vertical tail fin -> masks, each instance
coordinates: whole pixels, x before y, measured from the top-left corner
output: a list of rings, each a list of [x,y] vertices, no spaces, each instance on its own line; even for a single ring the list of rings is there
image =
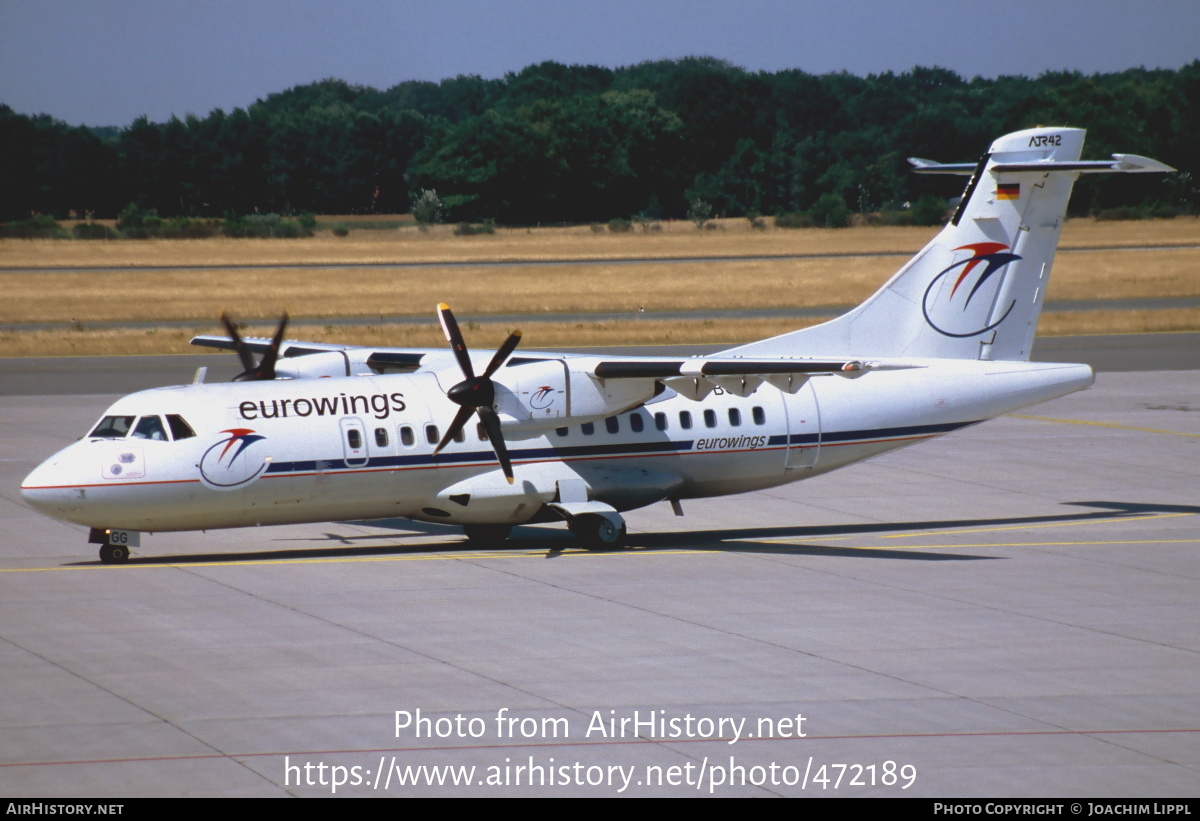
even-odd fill
[[[1080,161],[1085,130],[1049,126],[1016,132],[996,140],[977,165],[942,165],[925,160],[911,160],[917,173],[970,174],[969,182],[953,218],[935,238],[862,305],[831,322],[723,352],[725,356],[878,356],[1013,360],[1028,360],[1070,192],[1079,173],[1172,171],[1168,166],[1135,155],[1115,155],[1112,161]]]

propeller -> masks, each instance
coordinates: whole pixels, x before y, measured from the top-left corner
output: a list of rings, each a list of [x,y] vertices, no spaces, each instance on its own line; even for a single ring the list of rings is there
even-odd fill
[[[434,451],[434,455],[441,451],[463,428],[473,414],[477,414],[508,482],[512,484],[514,479],[510,458],[504,441],[498,416],[494,408],[495,387],[491,377],[508,359],[520,342],[521,331],[513,331],[496,352],[482,375],[476,377],[473,366],[459,327],[448,305],[442,302],[438,306],[439,319],[446,338],[450,344],[460,368],[466,378],[447,391],[447,397],[461,407]]]
[[[276,379],[275,367],[281,343],[289,321],[289,314],[284,311],[275,334],[260,362],[256,366],[251,350],[242,339],[237,329],[226,313],[222,312],[220,319],[230,337],[231,341],[244,369],[233,381],[267,381]]]

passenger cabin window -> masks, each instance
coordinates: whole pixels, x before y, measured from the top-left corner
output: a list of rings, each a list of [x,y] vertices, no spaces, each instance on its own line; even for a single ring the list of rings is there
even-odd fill
[[[765,410],[760,406],[756,406],[752,408],[752,416],[753,420],[756,425],[763,425],[766,423]]]
[[[729,422],[731,426],[740,426],[741,422],[740,410],[736,408],[729,408],[728,413]]]
[[[704,420],[706,427],[711,428],[716,427],[717,422],[715,410],[707,409],[704,412]]]
[[[438,444],[440,438],[437,426],[435,425],[427,425],[425,428],[425,432],[427,443],[433,445]]]
[[[188,423],[179,415],[170,415],[166,416],[172,438],[176,441],[195,437],[195,433]]]
[[[122,439],[127,436],[134,421],[135,416],[106,416],[101,421],[92,431],[89,435],[91,438]]]
[[[635,433],[640,433],[644,428],[644,420],[641,414],[635,412],[629,416],[630,428]]]
[[[679,412],[679,417],[680,427],[686,430],[692,428],[692,418],[690,412],[685,410]]]
[[[654,415],[655,421],[656,429],[660,431],[664,431],[668,429],[668,423],[667,414],[659,412]]]
[[[350,448],[354,450],[362,449],[362,437],[360,431],[357,429],[352,428],[347,431],[347,442]]]
[[[460,443],[465,442],[465,434],[463,428],[459,428],[455,433],[453,437],[453,441]]]
[[[619,419],[616,417],[609,417],[605,419],[606,429],[608,433],[615,434],[619,432]]]
[[[569,431],[567,427],[560,427],[555,429],[555,433],[560,437],[566,437]]]
[[[400,429],[400,434],[401,442],[404,446],[409,447],[413,446],[415,439],[412,428],[408,426],[402,426]]]
[[[377,446],[381,447],[387,447],[389,443],[388,431],[384,428],[377,428],[375,431],[375,441]]]
[[[147,439],[158,441],[167,441],[167,436],[161,418],[157,416],[143,416],[138,422],[133,433],[134,438]]]
[[[589,422],[581,424],[581,432],[585,435],[592,435],[594,432],[594,423]]]

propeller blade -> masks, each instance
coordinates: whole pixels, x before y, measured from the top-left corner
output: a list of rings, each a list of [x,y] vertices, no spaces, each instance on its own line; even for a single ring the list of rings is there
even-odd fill
[[[251,351],[242,338],[235,325],[225,312],[221,314],[220,319],[228,334],[244,369],[242,373],[234,377],[234,382],[251,381],[267,381],[276,379],[275,366],[280,348],[290,317],[285,310],[276,332],[261,361],[256,365]]]
[[[487,368],[484,373],[484,378],[490,378],[504,363],[516,348],[522,338],[520,330],[512,332],[502,345],[495,353]]]
[[[484,374],[476,378],[472,363],[459,327],[447,303],[438,303],[439,320],[446,338],[450,344],[465,379],[446,391],[447,398],[461,406],[454,420],[434,451],[435,455],[456,436],[473,413],[477,413],[486,434],[509,484],[515,483],[511,462],[502,432],[500,420],[493,406],[496,391],[491,377],[507,360],[520,342],[521,333],[514,330],[494,354]]]
[[[439,318],[445,337],[450,344],[462,371],[467,378],[473,378],[475,374],[462,334],[449,306],[445,303],[438,303]]]
[[[233,323],[223,310],[220,319],[228,334],[233,344],[245,372],[252,372],[256,367],[253,357],[243,341],[240,334]]]
[[[465,425],[475,411],[475,407],[464,405],[459,410],[450,426],[433,452],[434,457],[450,442]]]
[[[272,380],[276,379],[275,367],[280,347],[290,318],[286,310],[282,314],[280,323],[269,347],[258,367],[257,371],[259,380]]]
[[[509,484],[514,484],[514,476],[510,458],[504,441],[498,416],[491,406],[480,406],[476,410],[495,452],[497,458]]]

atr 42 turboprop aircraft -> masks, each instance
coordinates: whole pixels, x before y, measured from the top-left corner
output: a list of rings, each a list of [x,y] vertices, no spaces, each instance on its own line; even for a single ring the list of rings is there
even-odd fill
[[[201,336],[193,344],[236,350],[247,370],[232,383],[169,387],[135,393],[116,402],[89,433],[36,468],[22,484],[22,498],[48,516],[89,527],[104,563],[125,561],[142,533],[353,519],[408,518],[463,526],[469,539],[499,543],[516,524],[562,520],[587,546],[616,546],[626,535],[621,512],[666,500],[681,514],[681,500],[739,493],[804,479],[1090,386],[1094,375],[1087,365],[1030,363],[1030,350],[1071,188],[1080,173],[1163,172],[1174,169],[1143,157],[1119,154],[1106,161],[1080,161],[1084,130],[1044,126],[997,139],[977,164],[941,164],[913,158],[916,172],[970,176],[962,201],[944,229],[865,303],[834,321],[702,357],[644,357],[525,353],[513,356],[521,335],[514,333],[488,361],[469,352],[448,306],[438,310],[451,351],[382,349],[283,340],[286,316],[273,340],[243,340],[226,318],[229,337]]]

